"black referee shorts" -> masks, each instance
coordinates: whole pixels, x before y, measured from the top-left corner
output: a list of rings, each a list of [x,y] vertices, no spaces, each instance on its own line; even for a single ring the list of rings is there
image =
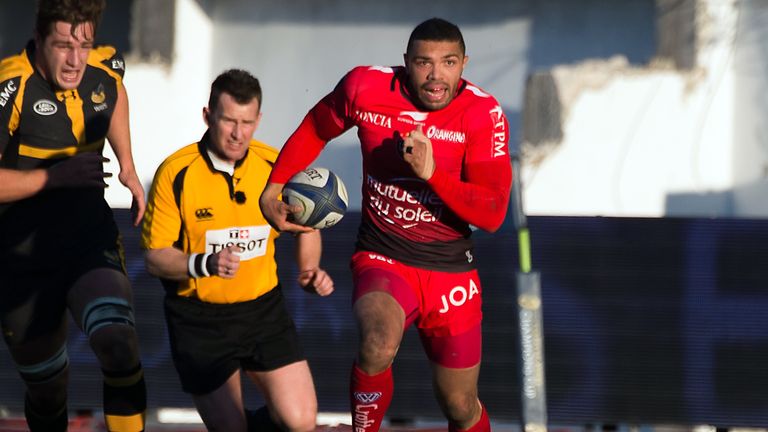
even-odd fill
[[[219,388],[239,368],[251,371],[269,371],[305,359],[293,321],[286,308],[279,284],[275,289],[254,300],[232,304],[210,304],[193,298],[170,296],[165,297],[165,315],[168,328],[172,357],[184,391],[193,394],[207,394]]]

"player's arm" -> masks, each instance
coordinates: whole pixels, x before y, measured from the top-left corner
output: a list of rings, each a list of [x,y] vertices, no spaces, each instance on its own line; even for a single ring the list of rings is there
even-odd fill
[[[433,190],[454,213],[468,223],[489,232],[493,232],[499,229],[505,217],[509,201],[512,178],[511,161],[506,160],[471,163],[464,165],[466,182],[450,176],[443,170],[436,168],[428,183]]]
[[[320,263],[322,247],[321,235],[319,230],[315,230],[305,233],[301,233],[296,236],[296,259],[299,270],[298,282],[301,287],[309,292],[315,293],[321,296],[326,296],[330,294],[334,291],[334,284],[332,279],[324,270],[320,268]]]
[[[179,281],[194,278],[217,276],[227,279],[234,278],[240,266],[239,247],[231,246],[215,254],[194,254],[190,255],[174,247],[152,249],[145,251],[145,262],[147,270],[152,275],[160,278]]]
[[[418,177],[426,181],[432,189],[453,212],[464,221],[489,232],[495,232],[502,224],[507,210],[512,182],[512,169],[506,146],[506,132],[508,128],[506,120],[500,113],[489,127],[485,127],[472,138],[480,143],[470,143],[465,158],[462,178],[453,177],[435,164],[431,142],[423,133],[420,126],[404,138],[403,157]]]
[[[352,84],[348,83],[345,77],[334,90],[315,105],[305,117],[300,125],[287,141],[280,152],[272,171],[268,184],[262,193],[259,201],[262,213],[273,228],[279,231],[285,231],[299,233],[311,232],[312,229],[290,222],[287,219],[291,212],[301,210],[292,208],[287,204],[278,199],[285,183],[295,174],[310,165],[324,148],[328,141],[340,135],[352,126],[344,121],[347,104],[347,95]]]
[[[47,169],[19,170],[7,168],[0,168],[0,203],[8,203],[31,197],[45,190],[50,189],[80,187],[107,187],[104,178],[111,176],[103,171],[103,163],[109,160],[95,153],[86,153],[62,160]]]
[[[118,80],[117,87],[117,99],[115,108],[111,119],[107,137],[111,147],[117,158],[120,167],[119,180],[132,193],[132,204],[131,208],[134,226],[138,225],[142,218],[145,210],[145,205],[144,191],[136,172],[132,155],[129,122],[129,106],[127,93],[122,82]]]

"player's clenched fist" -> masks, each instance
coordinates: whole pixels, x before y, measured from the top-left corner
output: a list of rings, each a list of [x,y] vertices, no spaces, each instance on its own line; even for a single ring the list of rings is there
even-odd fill
[[[432,142],[422,133],[422,125],[418,125],[416,129],[406,134],[403,139],[402,155],[404,160],[410,165],[415,175],[423,180],[429,180],[434,172],[435,168],[433,153]]]

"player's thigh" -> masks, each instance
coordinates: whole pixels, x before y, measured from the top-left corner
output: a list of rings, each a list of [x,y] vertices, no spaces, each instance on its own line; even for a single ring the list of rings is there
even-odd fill
[[[281,419],[297,415],[316,415],[317,407],[315,388],[308,364],[305,359],[270,371],[246,371],[247,375],[259,388],[268,404]],[[292,411],[300,411],[293,414]]]

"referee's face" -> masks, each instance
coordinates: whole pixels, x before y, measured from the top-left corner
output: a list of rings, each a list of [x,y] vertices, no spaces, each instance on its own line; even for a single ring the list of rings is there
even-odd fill
[[[83,77],[89,53],[93,47],[94,29],[93,23],[89,22],[78,24],[74,27],[69,23],[58,21],[53,23],[50,33],[43,39],[36,37],[36,65],[43,77],[60,90],[71,90],[78,87]]]
[[[205,121],[209,128],[212,150],[219,158],[232,163],[237,162],[245,156],[251,139],[259,123],[261,116],[258,98],[253,98],[250,102],[243,104],[238,103],[232,96],[222,92],[214,110],[209,110],[206,106],[203,111]]]

